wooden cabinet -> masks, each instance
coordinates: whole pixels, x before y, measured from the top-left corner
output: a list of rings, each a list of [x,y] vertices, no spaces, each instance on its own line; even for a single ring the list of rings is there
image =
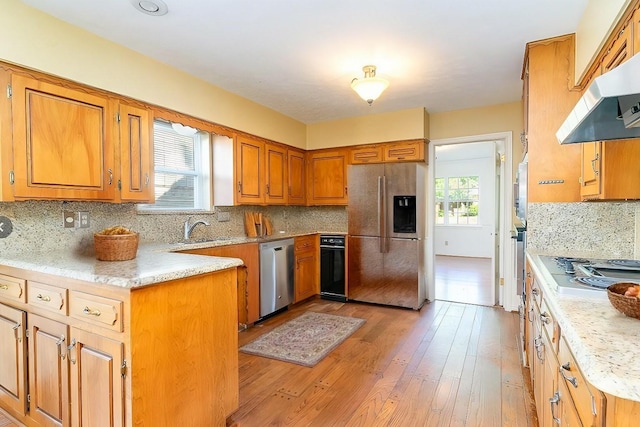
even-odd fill
[[[0,134],[3,178],[12,175],[13,183],[4,180],[0,189],[0,200],[57,199],[120,202],[154,202],[153,168],[150,112],[145,106],[136,106],[108,93],[49,76],[0,63],[0,80],[10,88],[10,99],[3,101],[0,117]]]
[[[582,144],[582,163],[581,196],[583,200],[613,200],[640,199],[640,187],[636,184],[640,178],[640,165],[636,160],[640,155],[640,140],[636,139],[631,140],[607,141],[595,142]]]
[[[0,266],[0,279],[15,278],[11,283],[22,281],[26,289],[26,299],[10,298],[0,292],[0,406],[20,422],[30,426],[100,426],[175,425],[188,419],[193,425],[224,425],[226,417],[238,407],[237,274],[234,268],[132,289],[101,285]],[[29,335],[24,332],[24,324],[28,325]],[[57,308],[62,300],[64,309]]]
[[[2,359],[0,365],[0,404],[14,411],[20,415],[25,415],[27,407],[27,351],[26,328],[26,316],[25,312],[0,303],[0,355]]]
[[[238,136],[236,143],[235,161],[236,165],[237,186],[236,201],[239,204],[263,204],[265,200],[264,167],[264,157],[265,147],[263,141],[242,136]]]
[[[114,156],[114,139],[112,122],[115,112],[106,97],[42,81],[15,73],[11,77],[12,99],[13,145],[14,175],[14,197],[21,199],[61,199],[114,200],[116,196],[116,168]]]
[[[410,141],[402,141],[383,144],[383,157],[385,162],[417,161],[426,161],[425,148],[426,144],[424,140],[414,140]]]
[[[555,133],[579,99],[580,92],[574,89],[574,37],[569,35],[527,44],[524,69],[528,71],[528,101],[525,107],[528,115],[528,161],[529,165],[528,186],[528,202],[567,202],[580,201],[580,167],[581,149],[579,144],[559,145]]]
[[[305,152],[301,150],[287,148],[287,169],[288,191],[288,205],[302,205],[306,204],[306,170],[305,166],[306,162]]]
[[[119,151],[120,167],[118,183],[121,201],[153,203],[155,199],[154,189],[152,141],[151,135],[152,131],[152,123],[150,111],[145,108],[119,103],[118,108]]]
[[[520,141],[522,145],[522,155],[524,156],[528,151],[528,138],[529,126],[528,122],[529,116],[529,74],[528,61],[525,61],[522,72],[523,88],[522,103],[523,101],[523,131],[520,136]]]
[[[611,43],[607,49],[605,54],[603,57],[601,66],[602,68],[602,73],[608,72],[627,60],[633,55],[633,40],[632,27],[628,24],[620,29],[616,38]]]
[[[294,255],[295,261],[294,284],[294,302],[296,303],[313,296],[319,294],[319,235],[308,235],[294,238]]]
[[[346,149],[315,150],[307,153],[307,204],[312,205],[346,205],[348,201],[347,176],[348,151]]]
[[[287,204],[288,198],[288,191],[287,172],[288,168],[287,161],[287,151],[286,147],[273,144],[265,143],[265,158],[266,164],[264,169],[266,173],[265,180],[266,184],[265,197],[266,204],[271,205],[282,205]]]
[[[188,250],[181,253],[187,253],[201,255],[238,258],[242,260],[246,269],[246,298],[238,298],[239,303],[243,300],[247,301],[246,306],[238,305],[238,316],[241,323],[255,323],[259,318],[259,306],[260,302],[259,297],[260,288],[259,283],[260,278],[259,267],[259,243],[246,243],[237,245],[229,245],[207,248]]]
[[[633,40],[633,53],[635,54],[640,53],[640,8],[637,8],[634,12],[632,16],[630,27],[632,28]]]
[[[349,149],[349,160],[350,164],[383,163],[383,149],[382,144],[376,144],[374,145],[369,145],[356,147]]]

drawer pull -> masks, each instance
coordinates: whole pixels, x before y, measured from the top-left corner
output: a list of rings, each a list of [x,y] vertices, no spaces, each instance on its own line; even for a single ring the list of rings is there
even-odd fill
[[[94,309],[88,308],[90,307],[85,306],[83,310],[83,313],[87,315],[91,315],[94,316],[99,317],[101,314],[100,310]]]
[[[550,315],[546,312],[542,313],[541,312],[540,317],[541,321],[545,324],[549,324],[551,322]]]
[[[46,302],[50,302],[51,300],[50,296],[46,295],[38,294],[36,297],[37,300],[40,301]]]
[[[76,340],[74,338],[71,342],[71,343],[67,348],[69,359],[73,364],[76,364],[76,359],[72,358],[71,353],[71,351],[75,348],[76,344]]]
[[[56,342],[57,348],[58,346],[58,351],[59,357],[63,360],[64,360],[66,356],[66,352],[63,346],[63,344],[65,341],[65,336],[63,335],[61,335],[59,339]]]
[[[21,342],[22,341],[21,336],[21,331],[20,329],[21,325],[20,323],[16,323],[12,328],[14,331],[15,339],[17,342]]]
[[[531,292],[534,296],[538,296],[539,294],[539,292],[538,288],[532,288]]]
[[[554,422],[559,425],[561,420],[557,417],[555,415],[555,409],[554,405],[557,406],[560,400],[560,395],[558,391],[556,391],[552,397],[548,399],[550,404],[551,410],[551,414]]]
[[[570,366],[570,362],[568,362],[560,366],[560,372],[564,379],[568,382],[572,384],[574,388],[578,388],[578,382],[576,377],[574,376],[567,376],[564,371],[570,372],[571,370]]]
[[[7,290],[9,289],[8,285],[4,284],[2,285],[0,285],[0,290]]]

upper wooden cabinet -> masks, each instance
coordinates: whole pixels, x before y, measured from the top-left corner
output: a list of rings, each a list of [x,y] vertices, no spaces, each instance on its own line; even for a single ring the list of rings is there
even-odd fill
[[[265,201],[264,165],[265,145],[263,141],[243,136],[237,136],[235,157],[237,182],[236,202],[239,204],[263,204]]]
[[[410,141],[402,141],[383,144],[383,157],[385,162],[417,161],[426,161],[425,148],[426,144],[424,140],[414,140]]]
[[[581,144],[559,145],[555,133],[579,99],[580,92],[574,89],[574,38],[570,35],[529,43],[526,48],[524,69],[528,69],[528,102],[526,107],[528,128],[528,160],[529,164],[528,187],[528,202],[567,202],[580,201],[580,184]]]
[[[120,167],[118,185],[120,189],[120,200],[125,201],[138,201],[152,204],[155,199],[153,173],[153,156],[151,144],[152,121],[150,117],[151,115],[148,109],[120,103],[118,109]]]
[[[265,157],[266,165],[264,169],[266,173],[265,180],[266,184],[265,197],[266,204],[273,205],[282,205],[287,204],[288,198],[288,194],[287,171],[288,167],[287,162],[287,151],[286,147],[273,144],[265,143]]]
[[[306,180],[305,155],[304,151],[290,148],[287,151],[287,169],[288,191],[288,205],[304,205],[306,202]]]
[[[633,35],[633,53],[635,54],[640,53],[640,8],[634,11],[631,22],[631,26]]]
[[[370,145],[354,147],[349,150],[349,160],[350,164],[380,163],[383,162],[383,149],[381,144],[377,144],[373,145]]]
[[[604,73],[611,70],[627,60],[633,55],[633,41],[632,26],[628,24],[620,29],[617,36],[608,47],[602,61],[602,72]]]
[[[628,140],[614,140],[581,144],[583,150],[581,196],[583,200],[615,200],[640,199],[640,188],[637,184],[640,179],[640,166],[637,161],[640,156],[640,142],[637,138]]]
[[[348,201],[347,177],[348,149],[330,149],[313,151],[307,153],[307,205],[346,205]]]
[[[63,199],[114,200],[116,196],[116,168],[114,156],[114,139],[112,121],[115,114],[108,98],[41,81],[14,73],[11,77],[13,138],[14,196],[18,199]]]
[[[0,169],[1,173],[0,200],[57,199],[120,202],[153,202],[153,166],[151,141],[152,125],[149,110],[144,106],[135,106],[107,93],[60,79],[6,65],[0,63],[0,81],[7,86],[8,97],[0,107]]]

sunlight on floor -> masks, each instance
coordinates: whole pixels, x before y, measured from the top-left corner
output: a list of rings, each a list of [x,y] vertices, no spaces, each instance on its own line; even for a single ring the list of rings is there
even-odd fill
[[[494,306],[491,294],[491,258],[478,258],[447,256],[436,256],[435,267],[435,277],[436,299],[457,302],[489,306]]]

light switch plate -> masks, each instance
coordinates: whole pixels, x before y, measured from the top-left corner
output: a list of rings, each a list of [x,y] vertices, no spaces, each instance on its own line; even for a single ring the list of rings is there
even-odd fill
[[[71,211],[63,211],[63,227],[66,228],[75,228],[75,213]]]

